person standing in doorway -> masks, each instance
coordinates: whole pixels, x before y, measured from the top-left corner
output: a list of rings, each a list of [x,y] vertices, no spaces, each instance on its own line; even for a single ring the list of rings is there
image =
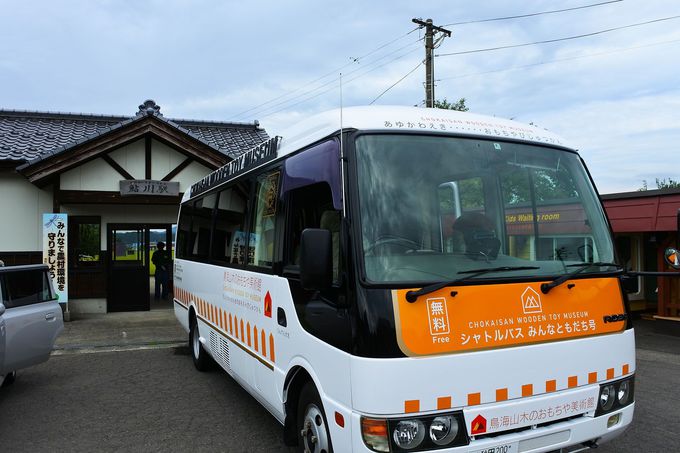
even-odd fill
[[[169,288],[168,289],[169,282],[169,274],[172,264],[172,260],[167,250],[165,250],[165,243],[160,240],[157,244],[157,249],[152,256],[152,261],[155,266],[155,291],[154,296],[157,301],[161,296],[164,300],[168,300]]]

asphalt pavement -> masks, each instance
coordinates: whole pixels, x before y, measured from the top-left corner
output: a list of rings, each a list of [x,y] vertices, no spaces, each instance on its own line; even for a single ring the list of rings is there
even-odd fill
[[[86,315],[81,315],[64,324],[64,330],[58,338],[54,348],[53,355],[72,353],[115,351],[174,347],[187,344],[188,336],[176,320],[173,308],[161,308],[149,311],[139,312],[128,312]]]
[[[54,350],[55,357],[46,363],[23,371],[10,391],[0,393],[0,444],[12,451],[54,451],[54,445],[61,445],[60,451],[288,451],[282,443],[279,424],[231,379],[225,379],[224,373],[197,373],[188,357],[187,336],[175,319],[173,309],[166,309],[147,312],[117,313],[84,317],[68,322]],[[637,350],[635,418],[630,428],[620,437],[598,449],[601,453],[619,453],[676,451],[680,441],[680,430],[673,421],[680,418],[680,400],[677,396],[677,377],[680,373],[680,337],[659,333],[652,319],[635,319]],[[59,420],[68,419],[66,426],[52,421],[56,413]],[[105,351],[130,351],[105,354],[80,354]],[[31,439],[31,433],[40,431],[41,435]],[[208,419],[219,422],[203,423],[208,413]],[[191,383],[191,392],[185,391],[187,383]]]

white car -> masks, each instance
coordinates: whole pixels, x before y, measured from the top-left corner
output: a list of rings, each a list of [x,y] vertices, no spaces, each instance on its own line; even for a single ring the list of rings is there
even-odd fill
[[[26,265],[22,266],[0,266],[0,384],[9,384],[15,380],[16,370],[28,367],[48,360],[57,336],[63,329],[62,312],[53,289],[46,265]]]

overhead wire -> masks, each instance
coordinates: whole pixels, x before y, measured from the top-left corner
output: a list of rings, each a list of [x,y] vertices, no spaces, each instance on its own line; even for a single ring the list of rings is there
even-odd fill
[[[436,79],[435,82],[478,76],[509,71],[513,70],[522,69],[561,62],[581,59],[618,53],[649,47],[680,42],[680,39],[677,39],[636,46],[616,49],[608,51],[570,57],[516,66],[474,73],[463,74],[461,75]]]
[[[325,93],[335,88],[334,87],[334,83],[339,80],[339,76],[337,76],[316,87],[300,94],[281,101],[272,105],[259,109],[258,109],[253,113],[263,118],[262,114],[282,105],[289,103],[303,97],[307,96],[324,88],[330,85],[333,85],[332,89],[325,90],[321,93]],[[411,47],[423,40],[425,38],[421,38],[418,40],[410,43],[386,54],[364,66],[360,66],[353,70],[343,74],[344,77],[366,69],[391,56],[409,47]],[[310,99],[317,97],[318,96],[311,96]],[[297,101],[294,105],[300,104]],[[381,65],[377,67],[383,67]],[[270,116],[268,114],[264,116]]]
[[[414,32],[420,29],[420,27],[416,27],[408,32],[379,46],[376,48],[361,56],[356,58],[351,58],[351,61],[305,84],[262,103],[236,114],[231,117],[231,119],[236,119],[263,106],[281,99],[306,88],[332,75],[338,74],[341,71],[347,67],[353,65],[396,42],[408,36]]]
[[[624,0],[612,0],[603,2],[576,7],[532,13],[520,15],[493,18],[460,22],[456,22],[442,25],[442,27],[471,24],[478,23],[507,20],[537,16],[542,15],[552,14],[588,8],[620,2]]]
[[[680,15],[677,15],[633,24],[601,30],[594,32],[576,35],[565,37],[519,44],[471,50],[454,52],[434,55],[437,57],[451,56],[485,52],[493,51],[544,44],[583,38],[625,29],[647,25],[664,21],[673,20],[680,18]]]
[[[346,79],[344,74],[342,80],[344,86],[372,72],[396,61],[414,52],[417,49],[413,49],[393,58],[382,64],[369,69],[368,70],[349,79]],[[336,89],[337,87],[334,85],[329,88],[312,96],[309,96],[299,101],[276,110],[272,112],[268,112],[261,116],[260,119],[268,117],[287,109],[303,103]],[[333,81],[339,80],[339,76],[338,78]]]
[[[337,76],[322,84],[297,96],[289,96],[323,80],[347,67],[355,64],[369,56],[400,40],[421,28],[417,27],[405,34],[388,42],[357,58],[352,58],[350,62],[299,87],[235,115],[236,118],[248,112],[261,111],[255,114],[263,118],[271,116],[281,111],[318,97],[335,89],[334,83],[340,80]],[[439,54],[434,55],[437,57],[450,56],[492,51],[536,45],[551,43],[588,37],[611,32],[680,18],[680,16],[671,16],[663,18],[606,29],[584,34],[519,44]],[[521,15],[446,24],[446,26],[514,19],[577,10],[621,2],[623,0],[612,0],[604,2],[557,10],[553,10]],[[363,71],[355,77],[343,81],[349,83],[392,62],[402,58],[413,51],[411,51],[391,59],[382,65],[374,66],[380,61],[398,52],[423,40],[422,38],[385,55],[367,65],[344,74],[344,76]],[[496,70],[441,79],[436,79],[438,81],[504,71],[588,57],[587,55],[568,58]],[[413,68],[374,99],[371,103],[372,104],[418,69],[423,64],[422,60]],[[287,97],[291,97],[273,105],[269,104]],[[320,92],[312,94],[330,85],[334,86]],[[632,48],[619,50],[621,51],[633,49]],[[609,51],[613,53],[617,51]]]
[[[406,78],[421,66],[423,65],[423,62],[421,61],[412,69],[408,72],[402,77],[388,88],[381,93],[374,99],[368,104],[370,105],[374,104],[379,98],[380,98],[390,90]]]

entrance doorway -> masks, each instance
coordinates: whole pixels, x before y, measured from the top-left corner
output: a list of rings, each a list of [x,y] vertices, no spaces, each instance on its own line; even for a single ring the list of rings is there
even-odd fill
[[[153,276],[153,268],[151,263],[152,247],[154,251],[159,240],[165,242],[166,248],[172,256],[172,224],[109,224],[107,235],[108,254],[109,260],[108,271],[107,312],[134,311],[147,311],[151,309],[151,303],[153,287],[151,280]],[[173,306],[168,303],[168,307]]]

